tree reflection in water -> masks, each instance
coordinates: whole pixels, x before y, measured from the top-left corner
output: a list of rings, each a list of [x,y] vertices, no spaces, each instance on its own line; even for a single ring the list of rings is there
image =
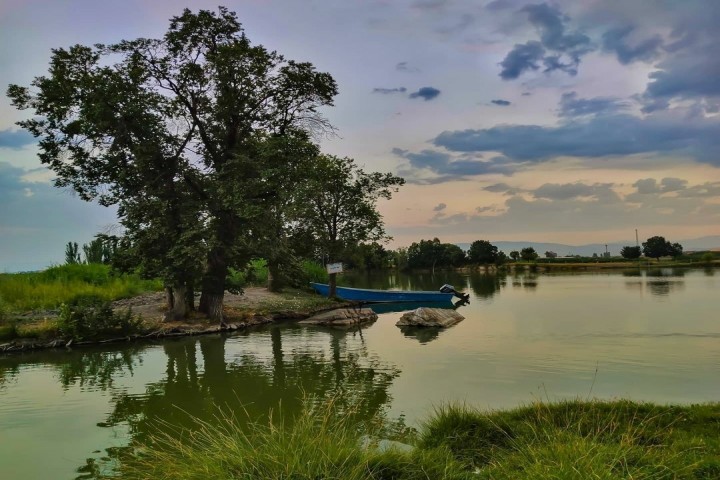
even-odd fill
[[[304,399],[319,401],[334,398],[340,410],[351,405],[359,420],[368,420],[381,413],[390,405],[389,386],[400,373],[397,369],[383,364],[366,350],[357,331],[327,328],[313,329],[310,334],[296,326],[272,326],[253,334],[271,341],[271,355],[259,354],[263,346],[256,341],[257,351],[241,349],[243,342],[221,335],[181,338],[163,342],[162,349],[167,359],[165,378],[147,384],[143,394],[132,394],[113,385],[112,376],[123,370],[133,370],[135,362],[141,362],[141,351],[102,352],[74,355],[72,361],[58,364],[61,382],[89,384],[109,391],[112,401],[112,411],[99,426],[109,427],[126,426],[131,438],[128,447],[106,449],[108,455],[99,461],[88,459],[88,464],[80,468],[81,478],[93,478],[102,470],[108,470],[124,452],[159,432],[174,432],[195,427],[197,419],[210,423],[221,422],[228,418],[237,419],[240,429],[250,421],[261,421],[279,413],[288,422],[301,411]],[[292,348],[284,347],[284,338],[292,339]],[[325,338],[325,347],[317,344],[318,338]],[[312,345],[303,344],[304,337],[312,339]]]

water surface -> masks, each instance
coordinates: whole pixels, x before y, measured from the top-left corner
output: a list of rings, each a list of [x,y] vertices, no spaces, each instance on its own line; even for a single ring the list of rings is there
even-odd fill
[[[134,438],[140,439],[158,429],[158,419],[172,425],[189,425],[188,414],[213,421],[218,407],[253,418],[266,417],[271,409],[289,414],[299,410],[302,395],[334,395],[362,399],[362,415],[370,416],[383,410],[393,417],[402,415],[413,425],[441,402],[462,401],[488,408],[512,407],[538,399],[621,397],[665,403],[690,403],[720,400],[720,333],[718,288],[720,275],[711,270],[664,270],[548,275],[527,272],[504,276],[473,274],[377,275],[344,277],[341,284],[376,288],[435,289],[447,282],[472,294],[471,303],[458,309],[467,319],[446,331],[400,329],[394,325],[402,312],[381,313],[378,321],[360,330],[274,325],[230,336],[214,335],[102,348],[49,351],[0,357],[0,462],[3,479],[71,478],[113,465],[105,459]],[[84,473],[76,471],[91,459]]]

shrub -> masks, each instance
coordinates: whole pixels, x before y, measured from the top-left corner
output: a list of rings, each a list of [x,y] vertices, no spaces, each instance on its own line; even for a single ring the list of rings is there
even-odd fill
[[[142,323],[141,319],[133,317],[131,308],[122,313],[114,312],[110,303],[91,297],[79,299],[75,304],[61,304],[58,322],[58,329],[61,335],[79,340],[115,335],[120,336],[128,335],[139,331]]]

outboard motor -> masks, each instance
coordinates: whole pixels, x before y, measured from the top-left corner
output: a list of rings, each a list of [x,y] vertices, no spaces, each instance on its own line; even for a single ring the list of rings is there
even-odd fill
[[[462,293],[457,291],[453,286],[448,284],[444,284],[440,289],[441,294],[442,293],[451,293],[456,296],[465,301],[469,301],[469,294]]]

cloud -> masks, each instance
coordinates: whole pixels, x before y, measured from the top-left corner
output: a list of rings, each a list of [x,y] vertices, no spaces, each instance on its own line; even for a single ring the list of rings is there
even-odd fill
[[[20,149],[26,146],[36,144],[37,140],[34,136],[25,130],[13,130],[9,129],[0,130],[0,148]]]
[[[420,69],[416,67],[409,65],[408,61],[405,61],[397,63],[395,69],[398,71],[414,73],[416,73],[420,72]]]
[[[591,51],[590,41],[589,37],[579,32],[566,32],[565,22],[569,19],[560,10],[545,3],[540,4],[527,5],[521,11],[528,13],[528,19],[533,26],[539,31],[542,45],[548,49],[560,52],[567,52],[574,56],[578,56]]]
[[[505,183],[499,183],[490,185],[483,188],[483,190],[495,193],[502,193],[506,195],[516,195],[520,190]]]
[[[540,68],[539,62],[541,62],[546,51],[538,41],[529,41],[524,44],[516,44],[513,49],[509,52],[500,64],[501,68],[500,77],[504,80],[516,79],[524,72],[530,70],[536,70]]]
[[[445,203],[441,203],[439,204],[433,208],[433,211],[438,212],[445,210],[447,206]]]
[[[629,102],[617,98],[607,97],[597,97],[586,99],[578,98],[576,92],[563,93],[560,101],[559,116],[564,117],[576,117],[588,115],[592,115],[612,113],[622,110],[628,109],[630,106]]]
[[[603,184],[598,183],[590,185],[579,182],[574,183],[558,184],[547,183],[532,191],[533,195],[537,198],[541,199],[558,200],[566,200],[586,197],[598,199],[602,198],[605,199],[611,198],[616,200],[617,194],[612,190],[613,184],[609,183]]]
[[[635,29],[634,25],[622,27],[612,28],[602,35],[602,45],[603,51],[615,53],[619,62],[624,65],[637,61],[642,61],[647,62],[655,59],[659,56],[663,43],[663,39],[658,35],[653,36],[637,43],[633,46],[630,46],[627,41]]]
[[[490,103],[500,106],[507,106],[511,105],[511,102],[506,100],[500,99],[495,99],[490,101]]]
[[[416,153],[398,148],[393,148],[392,153],[409,161],[410,169],[400,169],[399,173],[410,183],[433,184],[456,180],[464,180],[473,176],[493,173],[497,174],[510,175],[515,171],[516,167],[510,164],[508,159],[501,157],[495,157],[487,161],[477,160],[477,155],[473,158],[453,155],[435,150],[426,149]],[[422,170],[431,175],[423,175],[417,170]]]
[[[509,9],[513,7],[513,3],[508,0],[493,0],[485,6],[485,9],[491,11],[498,11],[505,10]]]
[[[387,94],[404,93],[407,91],[406,87],[388,88],[382,88],[378,87],[373,89],[372,93]]]
[[[408,97],[412,99],[419,98],[423,98],[426,102],[433,99],[440,95],[441,91],[433,87],[422,87],[416,92],[411,93]]]
[[[720,119],[702,118],[689,119],[675,115],[653,115],[643,118],[622,114],[610,114],[564,123],[557,126],[523,125],[501,125],[485,129],[449,131],[442,132],[432,140],[433,145],[455,152],[499,152],[515,160],[539,162],[561,156],[590,157],[614,156],[653,152],[686,154],[700,161],[720,166]]]
[[[412,4],[413,8],[432,10],[440,9],[446,6],[449,0],[415,0]]]
[[[676,178],[666,177],[661,180],[661,190],[664,192],[673,192],[683,190],[686,188],[687,180]]]
[[[660,189],[657,182],[654,178],[647,178],[636,181],[633,185],[636,189],[636,193],[643,195],[648,194],[659,193]]]
[[[529,22],[535,27],[539,34],[540,41],[529,41],[524,44],[516,44],[501,63],[500,77],[505,80],[517,79],[523,72],[539,69],[541,61],[545,68],[543,72],[547,73],[557,70],[563,71],[571,75],[576,75],[581,57],[594,49],[588,36],[577,31],[567,32],[566,22],[570,19],[558,9],[543,3],[522,7],[521,12],[527,13]],[[547,51],[554,52],[546,56]]]

